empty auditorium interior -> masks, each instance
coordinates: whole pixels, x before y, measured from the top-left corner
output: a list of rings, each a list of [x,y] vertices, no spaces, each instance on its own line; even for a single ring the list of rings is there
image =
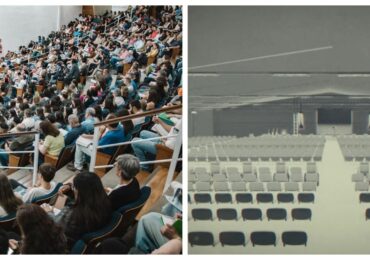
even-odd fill
[[[189,144],[189,177],[188,181],[189,221],[189,254],[370,254],[368,243],[370,237],[369,173],[370,149],[369,125],[370,103],[370,67],[369,6],[189,6],[189,13]]]
[[[0,162],[0,254],[182,254],[182,66],[182,6],[107,5],[31,6],[1,6],[0,11]]]

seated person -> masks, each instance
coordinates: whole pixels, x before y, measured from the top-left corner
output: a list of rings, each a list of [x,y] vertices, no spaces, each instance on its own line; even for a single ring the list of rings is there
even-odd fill
[[[84,131],[84,130],[82,126],[79,122],[79,119],[77,115],[73,114],[72,114],[68,116],[68,122],[71,130],[69,131],[68,132],[65,137],[65,145],[67,146],[75,143],[77,139]]]
[[[141,162],[148,161],[148,154],[155,155],[157,154],[157,150],[156,145],[161,143],[173,150],[175,146],[176,137],[169,137],[169,138],[153,140],[145,141],[134,143],[132,143],[132,147],[134,151],[136,156],[138,157]],[[165,136],[171,136],[179,133],[179,129],[181,128],[182,122],[181,118],[173,127],[166,124],[160,119],[157,117],[153,117],[153,121],[161,125],[169,134]],[[140,138],[134,138],[133,141],[147,139],[156,137],[160,137],[160,135],[146,130],[140,131]],[[141,169],[145,171],[151,171],[150,165],[146,164],[141,165]]]
[[[23,202],[20,198],[15,195],[13,191],[12,186],[6,175],[2,174],[0,174],[0,217],[4,217],[8,215],[16,212],[18,207],[19,206],[23,204]]]
[[[8,234],[4,230],[0,229],[0,255],[6,255],[8,252],[9,242],[9,238]]]
[[[83,134],[76,142],[76,149],[75,156],[74,165],[67,166],[68,169],[72,171],[81,171],[85,162],[85,155],[91,156],[92,151],[93,147],[92,143],[93,135],[89,135]],[[125,138],[122,128],[119,124],[119,122],[113,123],[108,125],[107,127],[103,126],[100,130],[101,136],[99,140],[98,145],[99,146],[117,143],[124,142]],[[101,149],[101,152],[111,155],[116,151],[117,147],[109,147]],[[116,118],[116,116],[110,113],[105,120],[108,120]]]
[[[32,146],[34,138],[34,135],[30,134],[32,135],[22,135],[15,138],[11,141],[6,141],[5,145],[5,149],[0,149],[0,151],[4,152],[5,151],[21,151],[26,149]],[[0,154],[0,161],[1,165],[6,166],[8,166],[9,158],[9,154],[1,153]],[[16,127],[16,132],[25,132],[26,128],[24,124],[18,124]],[[13,154],[16,156],[20,156],[20,154]]]
[[[106,191],[109,192],[108,195],[112,205],[112,210],[116,210],[123,206],[133,202],[139,199],[141,194],[140,187],[139,183],[135,177],[140,170],[140,163],[138,159],[134,156],[130,154],[125,154],[117,157],[116,168],[116,174],[119,178],[119,183],[114,189],[106,188]]]
[[[22,199],[25,203],[29,203],[30,202],[35,198],[46,195],[50,193],[55,189],[56,183],[52,181],[55,176],[56,171],[55,167],[48,163],[44,163],[40,165],[39,169],[38,182],[35,187],[28,188],[23,191],[19,190],[19,192],[18,193],[22,195]],[[17,181],[13,180],[12,183],[13,189],[16,188],[17,190],[20,185]]]
[[[84,130],[84,133],[89,134],[93,133],[94,129],[94,124],[96,123],[95,116],[95,109],[90,107],[86,109],[85,115],[85,119],[81,124]]]
[[[46,204],[41,205],[47,213],[49,211],[49,215],[54,218],[54,221],[62,226],[67,239],[68,248],[71,249],[76,241],[81,238],[84,234],[98,230],[104,227],[110,222],[112,215],[111,204],[100,179],[96,174],[87,171],[78,173],[71,183],[64,185],[60,190],[61,193],[65,193],[72,192],[73,201],[65,206],[60,213],[55,216],[52,212],[53,208]]]
[[[40,128],[42,132],[45,136],[45,140],[40,142],[39,150],[42,155],[50,154],[52,156],[58,157],[61,151],[64,147],[64,145],[65,147],[63,134],[50,122],[47,120],[45,120],[40,123]]]

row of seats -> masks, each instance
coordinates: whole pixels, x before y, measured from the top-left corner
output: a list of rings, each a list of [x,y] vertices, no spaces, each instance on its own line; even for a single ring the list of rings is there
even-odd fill
[[[263,216],[261,208],[245,208],[241,210],[241,217],[243,221],[248,220],[263,220]],[[266,210],[266,214],[267,220],[287,220],[288,216],[287,210],[284,208],[270,208]],[[236,209],[228,208],[221,208],[217,210],[216,214],[218,220],[238,220],[237,211]],[[293,208],[291,211],[292,220],[311,220],[312,214],[311,209],[307,208]],[[194,220],[213,220],[213,214],[211,209],[205,208],[196,208],[192,210],[192,216]]]
[[[257,182],[250,182],[248,185],[244,182],[237,182],[239,181],[229,183],[224,181],[216,181],[212,182],[200,181],[195,183],[195,188],[192,181],[188,181],[188,191],[199,191],[197,192],[205,191],[217,191],[215,192],[222,191],[247,191],[247,185],[249,191],[255,192],[272,191],[278,192],[283,190],[281,182],[271,182],[267,183]],[[284,183],[284,191],[316,191],[318,183],[318,181],[314,182],[312,181],[310,182],[303,182],[300,190],[300,183],[296,182],[290,182]]]
[[[211,194],[207,193],[194,193],[193,198],[188,193],[188,201],[190,204],[194,202],[196,203],[212,203],[213,201]],[[216,193],[214,196],[214,201],[217,203],[233,203],[234,200],[232,194],[226,193]],[[253,197],[255,197],[250,193],[235,193],[235,203],[253,203],[254,201]],[[255,198],[257,203],[274,203],[274,195],[271,193],[256,193]],[[278,203],[295,203],[295,197],[293,193],[279,193],[275,196]],[[298,203],[314,203],[315,199],[315,195],[312,193],[297,193],[297,199]],[[370,202],[370,193],[369,195],[368,202]]]
[[[205,181],[213,181],[217,182],[221,181],[222,182],[226,181],[235,182],[258,182],[256,181],[265,182],[290,182],[288,181],[295,182],[315,182],[319,183],[319,173],[306,173],[303,177],[303,173],[292,173],[290,176],[286,173],[276,173],[272,176],[271,173],[261,172],[257,175],[252,173],[248,174],[230,173],[225,174],[221,173],[221,174],[197,173],[190,173],[188,179],[190,182]]]
[[[228,245],[235,246],[246,246],[247,241],[243,232],[229,231],[224,231],[219,233],[219,240],[222,246]],[[275,232],[269,231],[254,231],[250,233],[250,239],[252,246],[259,245],[272,245],[276,246],[277,242],[277,237]],[[192,246],[214,246],[216,245],[214,237],[211,232],[189,232],[188,236],[189,244]],[[308,235],[303,231],[286,231],[281,234],[281,239],[283,246],[288,245],[307,245]]]

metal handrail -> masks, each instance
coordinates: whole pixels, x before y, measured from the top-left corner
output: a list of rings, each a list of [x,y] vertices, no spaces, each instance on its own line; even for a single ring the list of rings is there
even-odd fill
[[[173,160],[171,159],[161,159],[163,160],[158,160],[148,161],[140,162],[140,165],[152,164],[157,163],[161,163],[170,162]],[[110,165],[103,165],[95,166],[95,169],[110,168],[112,168],[116,165],[112,164],[108,164]],[[182,161],[182,158],[178,158],[177,161]]]
[[[99,122],[94,124],[94,127],[103,125],[115,123],[120,122],[124,122],[135,118],[139,118],[141,117],[154,115],[159,113],[164,112],[176,110],[182,108],[182,105],[176,105],[168,107],[157,109],[156,109],[140,113],[130,115],[116,118],[103,121]]]
[[[151,138],[143,139],[134,140],[118,143],[111,144],[105,145],[97,146],[97,149],[101,149],[111,147],[125,145],[134,143],[138,143],[146,141],[150,141],[160,139],[165,139],[173,137],[177,137],[177,133],[176,135],[160,136]]]

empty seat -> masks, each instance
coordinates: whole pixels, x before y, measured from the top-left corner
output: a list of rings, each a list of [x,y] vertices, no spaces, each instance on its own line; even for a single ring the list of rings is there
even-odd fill
[[[307,165],[307,173],[317,173],[316,163],[314,162],[308,162]]]
[[[232,198],[231,194],[227,193],[216,193],[215,195],[215,199],[216,203],[230,203],[232,202]]]
[[[227,179],[225,175],[223,174],[216,174],[214,175],[213,176],[213,181],[218,182],[223,182],[227,181]]]
[[[370,208],[369,208],[367,209],[366,210],[365,214],[365,218],[367,221],[370,217]]]
[[[199,191],[211,191],[211,184],[208,182],[197,182],[196,185],[196,190]]]
[[[195,174],[191,173],[190,173],[188,177],[188,181],[191,182],[196,182],[197,180],[197,178]]]
[[[236,174],[240,174],[238,168],[236,167],[227,167],[226,170],[227,174],[232,174],[232,173]]]
[[[243,173],[248,174],[252,174],[253,172],[253,170],[252,163],[244,163],[243,166]]]
[[[317,183],[315,182],[304,182],[302,185],[302,191],[316,191],[316,189]]]
[[[355,185],[355,191],[368,191],[369,189],[369,183],[367,182],[356,182]]]
[[[270,193],[259,193],[256,195],[256,199],[258,203],[272,203],[273,201],[273,195]]]
[[[267,183],[267,191],[281,191],[281,184],[278,182],[269,182],[271,183]]]
[[[294,202],[294,195],[291,193],[281,193],[277,194],[277,197],[278,203],[289,203]]]
[[[243,175],[242,177],[245,182],[257,182],[257,176],[254,174],[243,174]]]
[[[284,173],[276,173],[274,176],[274,181],[281,182],[287,182],[289,181],[289,177],[288,174]]]
[[[251,182],[253,183],[249,183],[249,190],[252,191],[264,191],[264,187],[263,183],[257,182]]]
[[[241,212],[243,220],[262,220],[262,213],[261,209],[257,208],[246,208],[241,210],[243,211]]]
[[[217,191],[229,191],[229,187],[227,182],[214,182],[214,190]]]
[[[190,192],[191,191],[195,191],[193,182],[190,182],[189,180],[188,185],[188,191]]]
[[[280,162],[276,163],[276,173],[279,174],[285,174],[286,172],[286,166],[284,162]]]
[[[244,191],[248,190],[246,188],[246,184],[243,182],[232,182],[231,185],[231,190],[234,191]]]
[[[194,220],[211,220],[213,219],[212,212],[210,209],[202,208],[198,208],[196,209],[192,209],[192,216]]]
[[[307,245],[307,235],[305,232],[301,231],[287,231],[282,233],[282,238],[283,246],[288,245]]]
[[[195,173],[198,174],[207,174],[207,171],[205,167],[195,167],[194,170]]]
[[[367,175],[369,171],[369,166],[368,162],[362,162],[360,165],[359,172],[365,175]]]
[[[212,233],[208,232],[189,232],[188,236],[189,242],[191,246],[195,245],[200,246],[214,246],[214,238]]]
[[[269,208],[271,209],[267,209],[266,213],[268,221],[269,220],[287,220],[287,214],[286,209],[282,208]]]
[[[248,193],[237,193],[235,196],[237,204],[238,203],[253,203],[253,198],[252,194]]]
[[[238,232],[226,231],[225,232],[221,232],[219,235],[219,239],[222,246],[227,245],[231,245],[235,246],[240,245],[245,246],[246,243],[244,234],[242,232]]]
[[[217,216],[219,220],[237,220],[237,211],[235,209],[229,208],[222,208],[217,210]]]
[[[305,177],[305,181],[308,182],[313,182],[317,183],[318,186],[319,184],[319,174],[315,173],[310,173],[312,174],[306,174]]]
[[[276,236],[274,232],[266,231],[256,231],[251,233],[250,238],[251,241],[253,246],[258,245],[272,245],[276,246]]]
[[[311,209],[307,208],[294,208],[293,210],[292,208],[291,215],[293,220],[311,220],[312,214]]]
[[[311,203],[311,202],[313,203],[315,199],[315,197],[313,193],[299,193],[298,196],[298,202],[305,203]]]
[[[194,201],[197,203],[210,203],[212,202],[211,195],[206,193],[195,193],[194,196]]]
[[[229,181],[233,182],[237,182],[242,181],[241,174],[239,173],[227,173],[228,179]]]
[[[273,180],[272,181],[272,176],[270,172],[260,172],[259,175],[259,180],[262,182],[272,182]]]
[[[351,180],[353,181],[351,182],[363,182],[364,179],[364,175],[362,173],[358,173],[356,174],[352,174]]]
[[[197,176],[197,180],[203,182],[207,182],[212,180],[210,179],[212,179],[210,174],[208,173],[197,173],[196,176]]]
[[[290,180],[293,182],[302,182],[303,180],[303,176],[301,171],[297,172],[292,172],[291,175]],[[299,170],[301,169],[299,168],[298,168]]]
[[[370,201],[370,193],[360,193],[359,198],[360,202],[362,202],[369,203]]]
[[[285,189],[285,191],[299,191],[299,184],[296,182],[286,182],[288,183],[284,183]]]
[[[211,164],[210,169],[212,174],[220,173],[220,167],[219,163],[214,162],[212,163]]]

